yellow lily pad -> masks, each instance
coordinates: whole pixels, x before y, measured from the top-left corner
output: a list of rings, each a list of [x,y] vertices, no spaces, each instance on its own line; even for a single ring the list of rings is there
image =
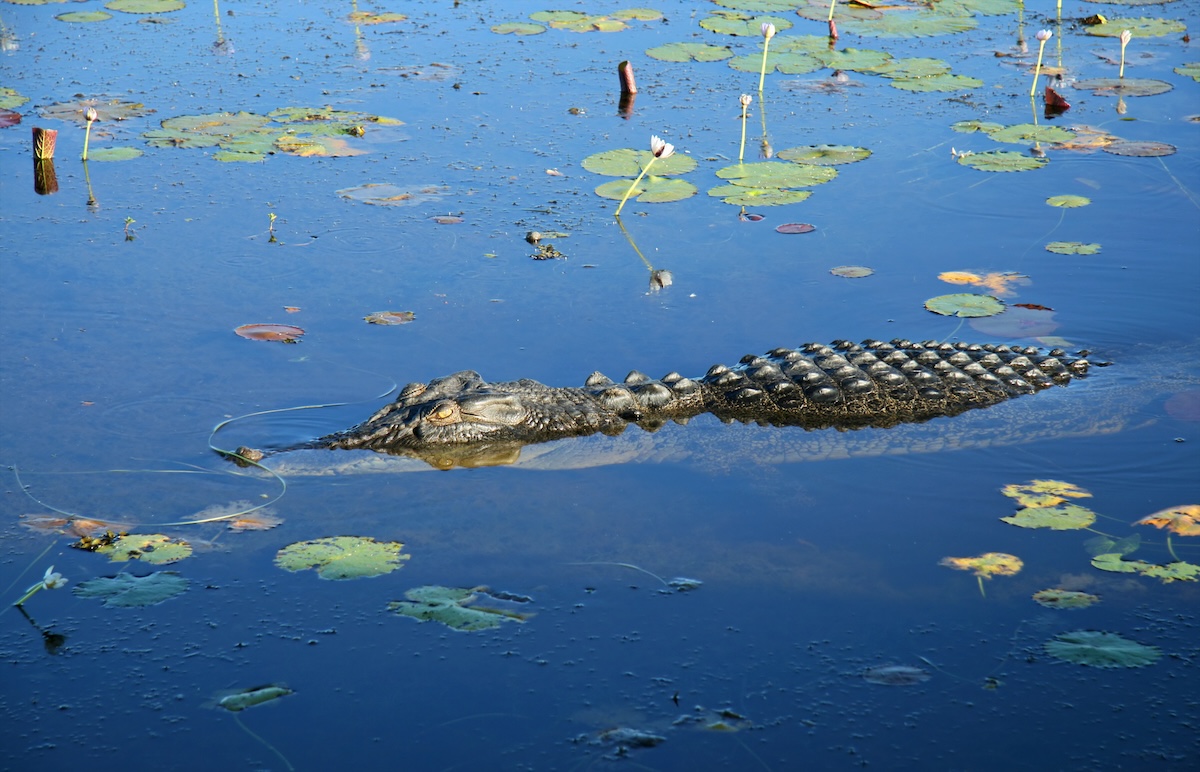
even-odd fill
[[[1072,498],[1085,498],[1093,496],[1088,491],[1068,482],[1053,480],[1034,480],[1028,483],[1008,485],[1001,489],[1004,496],[1016,499],[1019,504],[1024,507],[1050,507],[1064,502]]]
[[[1182,536],[1200,536],[1200,505],[1183,505],[1158,511],[1135,522],[1134,525],[1152,525]]]
[[[184,559],[192,554],[192,548],[186,541],[174,539],[162,534],[132,534],[121,536],[110,543],[95,550],[97,553],[107,555],[112,562],[123,562],[136,559],[153,564],[168,564]]]
[[[1016,575],[1023,567],[1023,562],[1020,558],[1006,553],[990,552],[973,557],[945,557],[938,564],[959,570],[968,570],[983,578],[990,578],[994,576]]]

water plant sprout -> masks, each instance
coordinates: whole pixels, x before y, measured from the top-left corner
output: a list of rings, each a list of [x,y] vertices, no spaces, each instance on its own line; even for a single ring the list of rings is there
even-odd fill
[[[59,589],[67,584],[67,579],[55,571],[52,565],[46,571],[42,580],[31,586],[22,597],[12,605],[20,607],[34,595],[42,589]]]
[[[1030,92],[1031,99],[1035,94],[1040,73],[1040,68],[1043,56],[1045,44],[1054,35],[1049,29],[1043,29],[1036,33],[1036,37],[1039,42],[1039,50],[1037,60],[1035,67],[1033,83]]]
[[[670,157],[674,152],[674,146],[666,142],[657,136],[652,134],[651,141],[651,148],[652,156],[648,163],[642,169],[640,173],[630,186],[621,200],[615,213],[618,217],[626,202],[653,164],[655,160],[660,158],[665,159]]]
[[[772,23],[764,22],[761,26],[761,31],[764,38],[764,44],[760,74],[760,80],[758,88],[759,92],[762,92],[764,84],[769,42],[776,33],[776,28]]]
[[[829,12],[827,19],[829,31],[829,37],[836,40],[839,36],[837,30],[836,24],[833,19],[834,11],[836,4],[836,0],[831,0]]]
[[[1132,37],[1132,30],[1123,30],[1119,36],[1120,42],[1120,63],[1119,78],[1123,79],[1125,66],[1125,56],[1126,48]]]
[[[98,113],[94,107],[88,107],[85,112],[86,125],[85,138],[85,142],[82,154],[82,160],[85,161],[88,159],[88,149],[90,137],[91,124],[98,119]]]
[[[742,108],[741,119],[742,126],[741,137],[741,141],[739,151],[739,163],[743,162],[746,133],[746,125],[748,108],[752,101],[752,96],[748,94],[742,94],[739,99]]]

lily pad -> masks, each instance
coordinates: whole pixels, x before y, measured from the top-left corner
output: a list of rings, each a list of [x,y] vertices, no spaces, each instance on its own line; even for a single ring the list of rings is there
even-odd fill
[[[182,0],[112,0],[104,5],[107,9],[133,14],[150,14],[176,11],[184,8],[186,3]]]
[[[1087,255],[1096,254],[1101,251],[1101,244],[1097,243],[1067,242],[1065,241],[1056,241],[1048,244],[1044,247],[1047,251],[1058,254],[1078,254]]]
[[[774,206],[802,202],[812,195],[812,191],[802,190],[787,190],[779,188],[757,188],[740,185],[725,185],[711,188],[707,195],[722,198],[724,203],[740,206]]]
[[[974,557],[947,557],[940,560],[939,565],[956,569],[972,571],[975,575],[981,578],[990,578],[994,576],[1003,576],[1014,575],[1022,569],[1024,563],[1017,557],[1009,554],[990,552]]]
[[[20,124],[22,119],[21,114],[12,110],[0,108],[0,128],[6,128]]]
[[[930,680],[930,673],[920,668],[904,665],[886,665],[868,668],[862,672],[862,677],[869,683],[892,686],[907,686],[919,684]]]
[[[1118,139],[1100,148],[1105,152],[1121,156],[1144,157],[1161,157],[1175,154],[1178,150],[1175,146],[1167,143],[1152,141],[1141,141]]]
[[[93,11],[80,11],[63,13],[55,16],[56,20],[69,23],[90,23],[111,20],[112,15],[103,11],[95,10]]]
[[[967,293],[955,293],[931,298],[925,302],[924,307],[931,312],[941,315],[963,317],[983,317],[996,315],[1004,311],[1005,307],[1004,302],[995,297],[990,295]]]
[[[369,183],[359,186],[338,190],[336,194],[347,199],[377,206],[412,206],[439,201],[451,192],[449,187],[433,184],[405,186],[401,187],[390,183]]]
[[[938,92],[949,92],[973,89],[983,86],[984,82],[980,79],[968,76],[947,73],[925,77],[911,78],[895,78],[890,81],[890,85],[895,88],[913,92],[929,93]]]
[[[999,518],[1005,522],[1023,528],[1047,528],[1053,530],[1076,530],[1089,527],[1095,520],[1097,515],[1091,510],[1074,504],[1066,504],[1052,507],[1028,507],[1020,509],[1012,516]]]
[[[695,185],[685,180],[673,179],[649,174],[641,180],[630,196],[640,203],[666,203],[682,200],[695,195],[698,191]],[[629,190],[633,180],[614,180],[599,186],[594,190],[597,195],[614,200],[621,200]]]
[[[871,151],[865,148],[849,146],[823,145],[793,147],[780,151],[776,154],[777,158],[794,162],[824,166],[842,165],[864,160],[871,155]]]
[[[216,706],[232,712],[239,712],[248,708],[269,702],[282,697],[294,694],[293,690],[281,685],[267,685],[226,693],[219,697],[216,702]]]
[[[1083,592],[1058,589],[1046,589],[1033,594],[1032,599],[1039,604],[1047,608],[1064,609],[1076,609],[1085,608],[1099,602],[1100,598],[1096,595]]]
[[[1167,508],[1151,514],[1135,522],[1134,525],[1151,525],[1182,536],[1200,536],[1200,505],[1193,504]]]
[[[1059,634],[1043,646],[1050,656],[1076,664],[1105,668],[1126,668],[1147,666],[1160,658],[1162,652],[1156,647],[1143,645],[1114,633],[1087,630]]]
[[[1076,81],[1072,86],[1076,89],[1090,91],[1097,96],[1109,96],[1138,97],[1153,96],[1168,92],[1173,89],[1172,84],[1164,81],[1152,79],[1120,78],[1096,78],[1094,79]]]
[[[871,72],[886,78],[901,79],[916,79],[944,75],[950,73],[952,67],[942,60],[933,58],[906,58],[904,59],[894,59],[879,66],[872,68]]]
[[[519,36],[525,36],[541,34],[547,30],[543,25],[526,22],[508,22],[495,25],[490,28],[493,33],[500,34],[513,34]]]
[[[1038,169],[1049,163],[1046,158],[1034,157],[1012,151],[989,151],[958,156],[957,162],[962,165],[988,172],[1016,172]]]
[[[777,233],[788,235],[804,234],[813,232],[817,229],[814,225],[806,223],[786,223],[778,226],[775,229]]]
[[[772,73],[776,72],[789,75],[804,75],[821,69],[825,66],[817,59],[806,53],[797,51],[775,50],[769,48],[766,66],[766,73]],[[761,53],[733,57],[728,63],[731,68],[741,72],[759,73],[762,68],[762,57]]]
[[[268,323],[241,325],[233,331],[239,336],[251,340],[282,342],[290,344],[298,343],[300,338],[305,334],[304,329],[291,325]]]
[[[874,273],[873,269],[863,266],[838,266],[830,270],[830,273],[836,276],[848,278],[861,278],[869,276]]]
[[[384,325],[399,325],[409,323],[415,319],[415,313],[410,311],[384,311],[382,312],[375,312],[363,318],[365,321],[371,324]]]
[[[186,541],[174,539],[162,534],[132,534],[120,536],[110,544],[97,548],[95,552],[106,555],[114,562],[124,562],[134,559],[153,564],[168,564],[184,559],[192,554],[192,548]]]
[[[716,170],[716,175],[733,185],[756,188],[789,188],[806,187],[826,183],[837,177],[837,170],[828,167],[809,164],[766,162],[736,164]]]
[[[772,23],[778,32],[784,32],[793,26],[791,21],[783,17],[760,15],[735,11],[718,11],[711,11],[710,16],[703,19],[699,22],[699,26],[704,29],[721,34],[744,37],[762,37],[761,26],[765,23]]]
[[[347,17],[347,21],[358,25],[369,26],[405,21],[408,17],[404,14],[392,12],[377,13],[365,11],[353,11]]]
[[[144,116],[156,112],[146,107],[143,103],[104,97],[94,97],[58,103],[40,109],[39,113],[45,118],[65,121],[87,126],[86,111],[89,107],[96,110],[99,122],[115,122]]]
[[[88,159],[100,162],[110,162],[131,160],[145,155],[141,149],[132,147],[109,147],[107,148],[96,148],[89,150]]]
[[[727,47],[701,43],[678,42],[659,46],[646,50],[646,56],[663,61],[683,63],[692,61],[701,62],[709,62],[722,61],[733,57],[733,52]]]
[[[998,131],[1004,128],[1002,124],[974,119],[972,120],[960,121],[952,124],[950,128],[956,132],[965,133],[972,133],[981,132],[989,135],[993,132]]]
[[[1121,573],[1133,573],[1161,579],[1165,583],[1176,581],[1197,581],[1200,577],[1200,566],[1182,561],[1162,565],[1140,560],[1123,560],[1121,553],[1105,553],[1094,556],[1091,563],[1096,569]]]
[[[891,54],[881,51],[866,49],[847,48],[833,51],[826,50],[817,52],[812,55],[825,67],[836,70],[846,70],[862,72],[873,71],[889,63],[893,58]]]
[[[1122,31],[1129,30],[1135,38],[1152,37],[1180,34],[1186,32],[1186,25],[1176,20],[1140,17],[1128,19],[1109,19],[1105,24],[1086,27],[1086,33],[1093,36],[1118,38]]]
[[[1002,494],[1017,501],[1022,507],[1051,507],[1063,503],[1072,498],[1087,498],[1092,497],[1091,493],[1084,489],[1071,483],[1057,480],[1034,480],[1028,483],[1018,484],[1010,484],[1001,489]]]
[[[404,545],[398,542],[378,542],[368,537],[340,536],[293,543],[280,550],[275,557],[275,564],[282,569],[294,572],[314,567],[322,579],[339,580],[379,576],[396,570],[402,566],[401,561],[407,560],[412,556],[400,552]]]
[[[502,608],[506,601],[490,594],[482,587],[466,589],[437,586],[423,586],[407,591],[404,596],[409,600],[389,602],[387,609],[398,615],[410,617],[421,622],[437,621],[457,631],[475,631],[499,627],[504,621],[525,622],[532,615]]]
[[[1069,141],[1075,137],[1073,133],[1060,127],[1031,124],[1014,124],[988,133],[989,137],[995,141],[1014,144],[1031,144],[1039,142],[1054,143]]]
[[[625,22],[630,20],[651,21],[659,19],[663,16],[659,11],[652,9],[637,8],[612,12],[606,15],[591,15],[575,11],[558,10],[537,12],[530,15],[531,20],[548,24],[552,28],[581,33],[590,31],[613,32],[625,29],[629,26]]]
[[[1075,195],[1058,195],[1047,198],[1046,202],[1049,206],[1064,208],[1077,208],[1086,206],[1091,204],[1091,199],[1083,196]]]
[[[1117,540],[1102,534],[1084,541],[1084,548],[1090,556],[1095,557],[1102,555],[1115,555],[1118,559],[1122,556],[1135,552],[1139,549],[1141,542],[1141,534],[1135,533]]]
[[[4,87],[0,87],[0,109],[11,109],[22,106],[29,101],[29,98],[21,94],[12,88]]]
[[[1179,67],[1174,68],[1174,72],[1178,74],[1193,78],[1193,80],[1200,82],[1200,62],[1190,62],[1184,64]]]
[[[189,583],[187,579],[172,571],[153,573],[143,577],[134,576],[128,573],[120,573],[113,577],[102,577],[77,583],[72,589],[73,593],[81,597],[102,599],[106,607],[132,608],[154,605],[182,593],[187,590]]]
[[[659,177],[686,173],[696,169],[697,163],[694,158],[686,154],[676,153],[664,159],[655,159],[653,153],[647,150],[636,150],[629,147],[592,154],[582,161],[582,166],[590,172],[607,176],[636,177],[654,158],[653,173]]]

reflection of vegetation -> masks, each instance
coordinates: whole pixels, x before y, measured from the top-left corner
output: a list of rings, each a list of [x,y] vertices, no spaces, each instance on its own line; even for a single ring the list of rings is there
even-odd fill
[[[1040,605],[1048,608],[1063,609],[1075,609],[1086,608],[1100,601],[1098,596],[1084,592],[1059,589],[1046,589],[1033,594],[1032,599]]]
[[[141,577],[133,576],[127,573],[120,573],[113,577],[102,577],[81,582],[73,589],[73,593],[81,597],[102,599],[106,607],[132,608],[158,604],[187,590],[189,581],[175,572],[168,571],[154,573]]]
[[[1076,664],[1104,668],[1127,668],[1147,666],[1160,658],[1161,653],[1157,647],[1143,645],[1114,633],[1087,630],[1059,634],[1055,638],[1045,643],[1045,650],[1052,657]]]
[[[499,596],[491,594],[485,586],[467,589],[438,586],[423,586],[407,591],[404,596],[409,600],[389,602],[388,610],[398,615],[412,618],[422,622],[437,621],[457,631],[475,631],[499,627],[504,621],[523,622],[530,618],[533,614],[519,612],[503,607],[504,603],[512,600],[512,596]]]
[[[938,564],[959,570],[970,570],[977,576],[980,594],[986,596],[982,579],[990,579],[995,576],[1005,576],[1014,575],[1022,569],[1023,561],[1016,556],[1004,553],[990,552],[973,557],[945,557]]]

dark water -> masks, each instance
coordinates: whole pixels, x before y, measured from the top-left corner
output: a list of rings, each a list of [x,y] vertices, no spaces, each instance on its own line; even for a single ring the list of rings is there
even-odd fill
[[[489,32],[489,26],[544,9],[491,1],[370,7],[407,13],[410,21],[360,30],[343,21],[350,4],[222,3],[221,34],[233,45],[216,52],[213,10],[201,2],[164,16],[165,25],[125,14],[99,24],[66,24],[53,19],[70,6],[0,6],[0,18],[20,45],[0,57],[0,83],[29,96],[22,124],[0,131],[0,461],[18,466],[30,495],[60,510],[164,531],[194,542],[193,557],[170,566],[191,580],[190,591],[159,606],[111,610],[67,591],[46,592],[0,615],[2,768],[582,769],[607,765],[601,733],[622,726],[667,738],[622,762],[653,769],[1192,769],[1197,760],[1197,586],[1094,570],[1081,543],[1094,533],[1022,530],[1000,522],[1014,508],[1002,485],[1046,478],[1070,481],[1091,491],[1097,529],[1119,536],[1140,531],[1145,544],[1132,558],[1170,561],[1161,531],[1128,525],[1154,510],[1198,501],[1195,410],[1168,412],[1165,403],[1197,388],[1200,85],[1172,71],[1200,54],[1177,36],[1134,39],[1127,76],[1167,80],[1174,89],[1151,98],[1114,99],[1067,91],[1073,108],[1057,124],[1170,143],[1179,149],[1162,159],[1051,150],[1047,168],[1020,174],[986,174],[953,163],[951,152],[999,146],[948,128],[972,119],[1031,121],[1027,71],[992,52],[1013,50],[1017,16],[980,17],[979,29],[922,40],[843,37],[840,45],[943,59],[987,85],[953,98],[896,90],[868,74],[844,91],[812,91],[831,72],[768,77],[764,106],[755,94],[746,160],[757,160],[762,108],[774,149],[843,143],[872,149],[809,199],[750,222],[706,193],[738,143],[738,96],[757,82],[723,63],[674,65],[645,57],[644,49],[680,39],[755,51],[758,40],[704,33],[690,4],[659,4],[667,19],[616,33],[549,31],[523,40]],[[1033,282],[1008,299],[1055,308],[1058,336],[1116,362],[1089,382],[1052,396],[1063,411],[1115,415],[1106,387],[1131,394],[1119,433],[1042,437],[1042,421],[1060,408],[1000,413],[988,431],[1005,441],[959,451],[780,464],[743,448],[756,437],[706,421],[678,429],[681,455],[546,471],[508,468],[292,479],[272,509],[285,523],[268,532],[155,526],[234,500],[262,504],[280,494],[275,481],[231,476],[206,446],[211,427],[224,418],[300,404],[355,404],[237,421],[217,437],[230,445],[309,438],[360,421],[389,386],[471,367],[491,378],[578,384],[593,370],[701,373],[716,361],[808,341],[895,337],[1038,343],[974,329],[923,310],[926,298],[960,290],[935,278],[944,270],[1019,271]],[[406,121],[352,158],[293,158],[279,153],[260,164],[221,164],[207,150],[145,147],[158,120],[217,110],[267,112],[281,106],[353,108]],[[692,200],[662,205],[627,204],[625,226],[654,267],[672,271],[675,284],[651,293],[645,266],[610,217],[616,203],[594,195],[599,178],[579,165],[599,150],[646,146],[657,133],[701,161],[686,177],[701,189]],[[50,513],[26,494],[12,475],[4,486],[0,585],[7,604],[52,565],[74,583],[126,569],[68,545],[75,537],[26,530],[19,516]],[[497,630],[463,634],[385,611],[411,587],[481,585],[530,596],[536,617]],[[279,548],[300,540],[348,534],[400,541],[412,557],[400,571],[368,581],[288,574],[272,566]],[[94,129],[93,146],[136,145],[144,157],[124,163],[90,163],[84,178],[81,127],[39,117],[35,110],[79,95],[133,98],[157,112]],[[1069,665],[1046,656],[1042,644],[1062,631],[1104,630],[1162,650],[1156,664],[1134,670]],[[1114,76],[1115,41],[1053,25],[1071,78]],[[369,182],[450,186],[442,202],[398,209],[342,201],[334,191]],[[31,125],[59,128],[58,194],[36,196],[29,170]],[[1021,556],[1022,573],[986,582],[937,565],[942,557],[996,551]],[[235,715],[211,706],[222,691],[285,683],[296,694]],[[231,332],[251,321],[299,324],[309,332],[298,346],[243,341]],[[1028,596],[1057,586],[1095,591],[1101,604],[1075,612],[1043,609]],[[929,681],[899,688],[868,683],[860,673],[875,665],[907,665],[929,671]],[[626,120],[615,113],[617,60],[632,59],[642,92]],[[525,231],[571,234],[555,241],[567,260],[535,263]],[[704,581],[691,593],[662,593],[655,578],[614,563]],[[1053,239],[1103,243],[1097,256],[1061,256],[1043,250]],[[1195,21],[1195,4],[1179,2],[1126,13]],[[417,321],[377,328],[361,320],[376,310],[413,310]],[[1064,2],[1066,18],[1119,11],[1118,6]],[[1071,192],[1093,199],[1082,209],[1056,209],[1045,198]],[[834,265],[866,264],[876,273],[854,281],[829,274]],[[784,34],[822,34],[823,25],[783,13],[798,25]],[[785,221],[817,224],[804,236],[780,236]],[[1200,556],[1183,536],[1173,548],[1189,561]],[[442,226],[428,218],[456,213],[464,222]],[[67,637],[51,654],[43,632]]]

